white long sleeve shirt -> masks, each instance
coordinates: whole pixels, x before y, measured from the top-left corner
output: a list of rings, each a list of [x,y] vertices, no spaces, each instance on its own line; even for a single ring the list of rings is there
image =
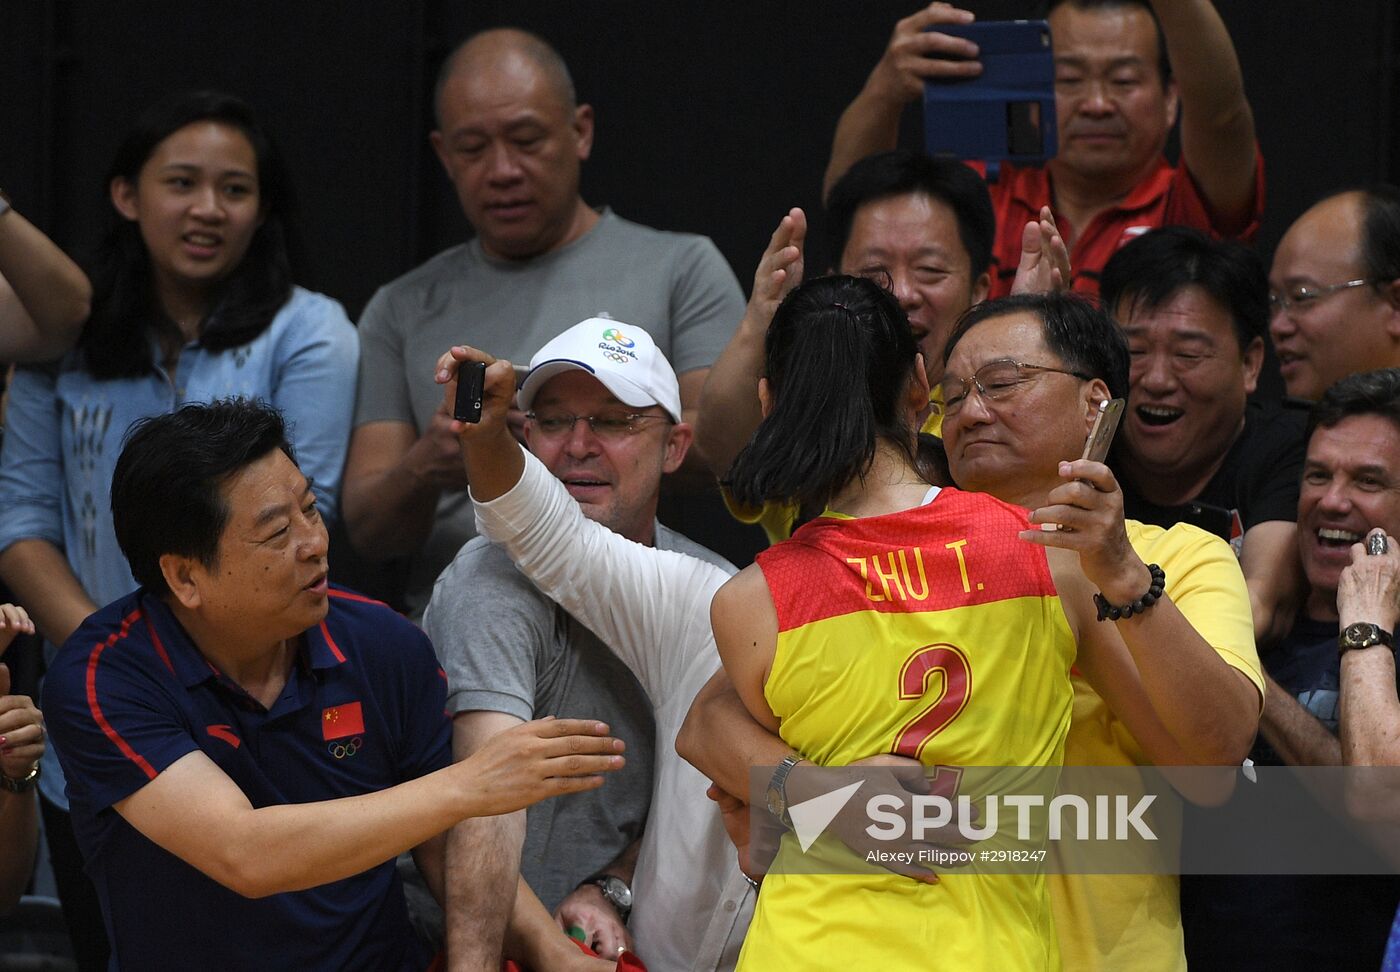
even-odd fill
[[[511,490],[491,502],[475,504],[477,531],[505,548],[520,570],[544,593],[595,633],[633,672],[652,700],[657,737],[652,803],[633,881],[634,903],[629,923],[639,955],[653,972],[715,972],[733,969],[753,910],[754,894],[739,869],[716,806],[705,796],[709,781],[675,752],[675,739],[693,700],[720,664],[709,620],[710,599],[730,575],[717,566],[687,555],[644,547],[585,517],[565,487],[526,451],[524,476]]]

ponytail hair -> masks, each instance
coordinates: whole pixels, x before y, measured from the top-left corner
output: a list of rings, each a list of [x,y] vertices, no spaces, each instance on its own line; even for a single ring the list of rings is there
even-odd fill
[[[732,464],[725,485],[738,503],[756,507],[770,501],[797,503],[804,510],[819,510],[852,479],[864,477],[873,462],[878,440],[883,438],[902,449],[913,464],[915,432],[902,405],[918,350],[906,315],[893,295],[869,279],[840,275],[812,279],[794,289],[776,310],[765,341],[765,371],[774,407]]]

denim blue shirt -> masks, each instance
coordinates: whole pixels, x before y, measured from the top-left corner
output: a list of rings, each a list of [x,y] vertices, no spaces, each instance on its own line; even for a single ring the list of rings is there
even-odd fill
[[[101,607],[137,588],[115,536],[110,507],[110,484],[125,432],[136,419],[172,412],[184,404],[238,396],[265,400],[283,411],[301,470],[309,477],[324,515],[333,517],[351,429],[358,362],[358,336],[340,304],[325,296],[297,288],[266,330],[248,344],[219,352],[206,351],[197,341],[183,347],[173,376],[161,368],[140,377],[100,381],[81,368],[75,351],[57,365],[17,369],[10,391],[0,468],[0,552],[23,539],[47,540],[61,551],[86,594]],[[61,772],[49,746],[39,787],[50,801],[66,808]]]

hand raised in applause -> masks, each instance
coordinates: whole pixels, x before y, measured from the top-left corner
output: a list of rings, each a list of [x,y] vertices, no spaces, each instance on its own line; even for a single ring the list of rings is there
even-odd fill
[[[45,732],[41,713],[30,696],[11,695],[11,676],[7,665],[0,664],[0,773],[14,780],[27,777],[43,754],[45,747]],[[34,634],[34,624],[22,607],[7,603],[0,605],[0,658],[18,634]]]

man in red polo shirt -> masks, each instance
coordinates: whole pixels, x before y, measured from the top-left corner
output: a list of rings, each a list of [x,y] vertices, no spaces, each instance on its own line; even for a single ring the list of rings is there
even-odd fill
[[[1020,258],[1021,228],[1047,203],[1070,249],[1073,290],[1096,295],[1100,269],[1120,246],[1151,228],[1186,224],[1220,237],[1250,239],[1256,232],[1263,205],[1262,161],[1238,60],[1225,26],[1208,0],[1050,0],[1048,18],[1053,39],[1059,143],[1057,156],[1042,168],[1002,165],[999,180],[990,186],[998,229],[992,268],[991,297],[1008,293]],[[937,1],[897,24],[888,47],[838,124],[824,185],[827,190],[858,158],[894,147],[904,104],[922,95],[924,80],[970,77],[982,72],[974,43],[930,29],[973,21],[973,13]],[[1180,162],[1172,166],[1161,153],[1179,113],[1182,121]]]

